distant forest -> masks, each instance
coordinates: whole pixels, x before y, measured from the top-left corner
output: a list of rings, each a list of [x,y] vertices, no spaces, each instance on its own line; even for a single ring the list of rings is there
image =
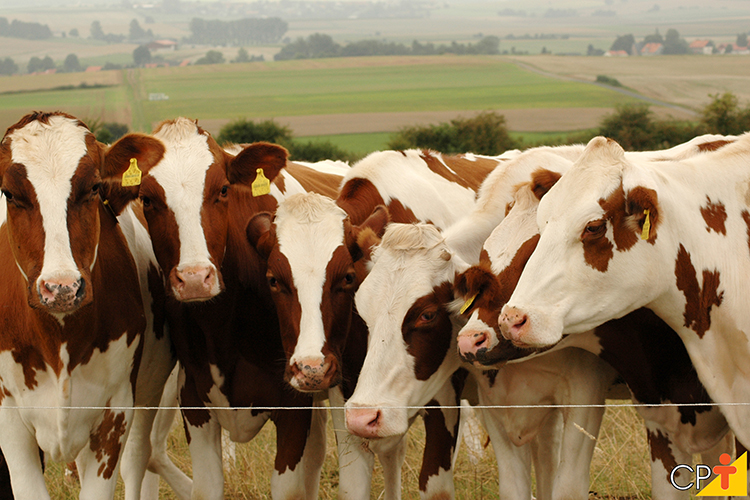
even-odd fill
[[[436,55],[449,53],[458,55],[473,54],[499,54],[500,38],[493,36],[485,36],[475,44],[459,44],[454,41],[450,45],[442,44],[437,46],[431,43],[422,44],[415,40],[410,46],[398,43],[375,40],[365,40],[349,43],[343,46],[337,43],[328,35],[318,33],[309,35],[306,39],[301,37],[285,46],[274,56],[275,60],[307,59],[312,58],[345,57],[371,56],[382,55]]]
[[[32,23],[14,20],[10,23],[6,17],[0,17],[0,36],[4,37],[28,39],[31,40],[38,40],[52,38],[53,34],[48,26],[32,22]]]
[[[184,40],[188,43],[222,45],[233,45],[237,46],[259,44],[275,43],[279,42],[288,29],[288,23],[279,18],[248,18],[232,21],[208,20],[193,18],[190,23],[191,36]]]

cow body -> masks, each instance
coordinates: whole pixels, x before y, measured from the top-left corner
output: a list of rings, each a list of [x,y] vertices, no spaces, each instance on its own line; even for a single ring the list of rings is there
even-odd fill
[[[288,390],[283,380],[282,351],[275,310],[265,284],[265,268],[245,237],[246,222],[255,212],[275,210],[278,200],[311,184],[334,194],[341,176],[321,173],[302,165],[295,165],[296,176],[281,172],[287,165],[285,149],[265,143],[251,145],[232,155],[219,148],[215,141],[192,121],[181,118],[161,124],[153,134],[166,146],[163,160],[144,173],[143,182],[135,196],[140,196],[150,233],[160,237],[154,240],[154,251],[165,276],[168,315],[173,325],[173,342],[181,365],[180,404],[192,408],[182,411],[194,465],[192,499],[223,498],[220,429],[225,428],[233,441],[245,442],[253,438],[270,418],[277,426],[277,452],[271,481],[273,498],[315,498],[325,449],[324,433],[325,413],[313,410],[312,397]],[[250,407],[296,407],[286,411],[255,410]],[[254,192],[253,183],[264,177],[271,183]],[[229,407],[246,408],[227,411]]]
[[[595,354],[608,363],[621,375],[632,392],[634,401],[655,406],[637,408],[646,422],[649,443],[652,449],[652,491],[655,498],[678,498],[689,495],[672,487],[668,476],[675,465],[689,460],[693,453],[704,453],[708,463],[722,452],[731,450],[731,443],[725,439],[728,429],[725,419],[716,408],[690,405],[712,403],[699,380],[682,343],[675,333],[650,311],[641,309],[619,320],[611,321],[588,333],[566,338],[555,348],[579,347]],[[500,310],[509,297],[538,238],[535,216],[538,200],[534,194],[550,188],[541,186],[541,176],[549,178],[550,174],[539,171],[540,180],[519,188],[514,206],[506,218],[485,242],[480,265],[470,269],[459,278],[458,285],[464,298],[474,297],[467,323],[459,333],[459,353],[465,360],[488,369],[512,359],[523,359],[534,351],[516,348],[500,335],[497,320]],[[684,406],[657,406],[665,403],[680,403]]]
[[[367,340],[366,328],[351,306],[354,292],[366,273],[363,256],[368,252],[366,239],[382,231],[389,217],[381,207],[386,207],[391,220],[398,222],[429,220],[442,227],[451,224],[472,208],[479,184],[503,159],[472,156],[445,156],[433,152],[411,150],[403,152],[389,151],[373,153],[352,167],[345,176],[336,203],[312,194],[290,198],[280,204],[275,215],[258,216],[248,224],[248,237],[267,261],[269,285],[278,311],[287,358],[286,379],[295,389],[302,391],[330,390],[332,405],[339,406],[351,395],[361,367]],[[340,452],[339,460],[351,471],[341,471],[340,494],[346,498],[368,497],[373,457],[362,447],[361,440],[344,432],[344,412],[334,409],[333,414]],[[400,471],[404,442],[399,437],[371,443],[369,448],[379,455],[386,471],[386,498],[399,498]],[[450,455],[453,443],[442,438],[446,431],[439,410],[432,410],[425,415],[429,446],[441,442],[444,447],[439,453]],[[443,471],[443,486],[434,485],[431,491],[425,490],[426,478],[420,484],[422,496],[443,495],[446,490],[453,494],[449,467]],[[425,478],[441,467],[428,463],[435,453],[426,450],[422,473]],[[443,390],[454,395],[449,405],[455,405],[455,391],[449,382]],[[357,462],[351,459],[358,452]],[[457,414],[447,418],[457,420]]]
[[[562,332],[579,333],[643,306],[650,308],[680,335],[700,379],[711,398],[721,404],[749,401],[750,389],[741,369],[746,343],[743,333],[750,321],[738,295],[739,286],[734,280],[745,273],[750,260],[747,244],[747,200],[745,193],[750,138],[746,135],[719,150],[680,161],[658,162],[628,158],[615,142],[596,137],[588,145],[585,153],[540,202],[537,219],[542,235],[501,317],[500,324],[503,334],[519,345],[547,345],[558,341]],[[724,406],[720,407],[741,443],[748,439],[745,406]],[[550,253],[555,253],[554,266],[549,260]]]
[[[139,281],[139,270],[148,268],[134,241],[129,241],[112,213],[100,201],[101,175],[119,171],[121,155],[134,155],[145,165],[162,154],[158,143],[143,136],[127,136],[109,149],[98,143],[84,125],[69,115],[34,113],[8,129],[0,149],[0,170],[7,209],[3,202],[0,236],[0,264],[5,284],[3,303],[15,313],[0,316],[0,427],[0,444],[6,457],[16,498],[49,498],[45,488],[37,444],[51,460],[77,461],[81,480],[81,498],[112,498],[119,462],[133,416],[136,390],[157,400],[174,360],[160,357],[169,337],[155,338],[152,304],[144,311],[148,285]],[[151,367],[141,366],[145,344],[156,349],[148,355]],[[141,476],[131,487],[130,498],[138,498]],[[133,213],[121,213],[120,221],[129,221]],[[148,443],[149,426],[139,436]]]

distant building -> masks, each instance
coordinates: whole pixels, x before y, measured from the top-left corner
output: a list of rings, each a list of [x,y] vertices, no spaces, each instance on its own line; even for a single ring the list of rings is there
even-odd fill
[[[640,55],[645,56],[659,55],[663,54],[664,46],[660,43],[653,42],[649,43],[643,45],[640,50]]]
[[[172,51],[176,50],[178,45],[176,41],[168,40],[155,40],[146,45],[150,52],[165,51]]]
[[[694,54],[704,54],[708,55],[712,54],[715,47],[713,41],[709,40],[696,40],[690,43],[689,48],[690,52]]]
[[[606,52],[605,51],[604,56],[611,57],[625,57],[629,56],[628,52],[624,50],[610,50]]]

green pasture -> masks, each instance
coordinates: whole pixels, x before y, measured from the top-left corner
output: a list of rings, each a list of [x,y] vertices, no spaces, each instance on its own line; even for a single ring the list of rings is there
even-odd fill
[[[394,64],[342,67],[321,61],[318,66],[300,61],[281,63],[274,62],[140,70],[136,94],[165,93],[170,97],[168,101],[143,101],[142,106],[145,123],[133,123],[134,127],[145,130],[154,122],[184,114],[201,119],[224,118],[263,118],[300,115],[441,110],[477,110],[499,108],[578,107],[609,107],[632,99],[612,91],[585,84],[555,80],[532,73],[497,58],[470,58],[471,64],[456,58],[433,57],[434,63],[409,65]]]
[[[393,134],[389,133],[361,133],[359,134],[342,134],[330,135],[304,136],[297,138],[303,142],[311,141],[309,142],[329,141],[344,150],[363,156],[371,152],[385,149]]]

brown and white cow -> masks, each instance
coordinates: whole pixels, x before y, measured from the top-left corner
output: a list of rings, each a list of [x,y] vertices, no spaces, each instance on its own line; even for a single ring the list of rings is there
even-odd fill
[[[163,158],[144,172],[142,183],[133,195],[141,198],[158,261],[169,280],[164,284],[169,294],[168,307],[173,326],[172,338],[182,369],[180,403],[187,408],[183,412],[193,463],[193,499],[223,498],[220,428],[228,429],[232,441],[245,442],[253,438],[270,418],[277,427],[277,451],[271,483],[274,498],[315,498],[325,449],[324,433],[325,413],[313,410],[313,397],[290,390],[283,380],[283,366],[277,361],[284,358],[275,309],[266,283],[265,266],[245,237],[246,220],[259,211],[274,211],[279,200],[312,185],[333,195],[342,177],[320,173],[301,165],[287,164],[287,150],[268,143],[252,144],[233,156],[219,147],[211,136],[189,119],[180,118],[162,123],[152,135],[165,145]],[[266,178],[271,184],[253,191],[253,182]],[[294,407],[290,410],[255,410],[250,407]]]
[[[578,334],[643,306],[652,310],[678,333],[709,396],[718,403],[731,428],[743,444],[750,440],[747,406],[735,404],[750,402],[750,378],[744,375],[749,352],[746,331],[750,331],[750,321],[739,281],[750,269],[748,245],[748,193],[750,138],[747,134],[721,149],[672,163],[629,158],[617,143],[602,137],[592,138],[583,155],[539,203],[537,220],[541,236],[499,321],[504,336],[521,346],[547,346],[559,341],[563,333]]]
[[[377,151],[357,163],[346,175],[336,202],[311,194],[291,197],[280,204],[275,214],[259,214],[248,225],[248,238],[268,263],[267,279],[277,308],[287,358],[286,379],[298,391],[316,391],[332,389],[330,395],[333,406],[341,406],[353,390],[363,359],[368,333],[352,308],[354,292],[366,272],[363,257],[367,251],[367,239],[381,233],[389,219],[398,222],[430,221],[442,227],[452,224],[473,207],[477,189],[483,179],[503,162],[504,158],[478,157],[474,155],[449,156],[427,151]],[[340,494],[345,497],[369,496],[369,469],[340,481]],[[343,411],[332,411],[341,453],[352,454],[351,449],[362,449],[359,441],[345,432]],[[387,465],[386,498],[396,498],[400,492],[400,463]],[[438,416],[439,411],[430,411],[425,419],[428,435],[445,434],[444,418],[457,419],[457,414],[450,417]],[[381,457],[394,454],[393,446],[403,447],[400,438],[369,446]],[[426,452],[421,476],[426,477],[445,463],[430,465],[434,452]],[[449,476],[446,485],[434,485],[435,491],[420,491],[425,496],[442,495],[446,488],[453,490]],[[442,439],[446,455],[450,456],[453,443]],[[429,447],[439,441],[428,436]],[[354,463],[340,455],[340,463]],[[448,381],[444,390],[454,392]]]
[[[9,128],[0,145],[0,174],[6,203],[0,204],[0,269],[5,282],[2,300],[6,313],[0,316],[0,445],[6,457],[16,498],[47,499],[37,444],[50,460],[77,461],[81,479],[81,498],[112,498],[121,455],[133,417],[133,404],[157,402],[174,361],[169,353],[169,340],[155,314],[159,312],[145,278],[149,271],[148,242],[126,228],[138,225],[131,210],[114,217],[124,206],[117,206],[113,214],[104,207],[100,194],[113,192],[101,182],[101,177],[122,175],[132,157],[144,166],[158,161],[164,151],[159,142],[144,135],[128,135],[109,148],[97,142],[84,123],[64,113],[31,113]],[[132,455],[142,463],[132,465],[128,498],[138,498],[141,478],[150,454],[148,440],[151,417],[145,414],[135,447],[145,451]]]
[[[640,309],[622,318],[609,322],[586,334],[566,338],[556,348],[579,347],[595,354],[615,368],[630,388],[634,401],[654,406],[637,408],[646,422],[652,459],[652,495],[656,498],[680,498],[690,495],[671,486],[669,475],[676,464],[690,462],[693,453],[703,453],[705,463],[715,463],[722,452],[732,451],[726,421],[717,408],[689,405],[711,403],[678,336],[654,314],[645,309]],[[536,211],[538,201],[559,177],[559,172],[539,169],[531,183],[519,188],[513,208],[484,244],[481,262],[460,275],[455,284],[460,296],[472,302],[465,313],[469,319],[458,335],[459,354],[466,362],[489,369],[502,365],[509,360],[527,357],[534,351],[516,347],[500,335],[497,320],[500,310],[509,297],[538,238]],[[657,406],[680,402],[682,406]]]
[[[453,295],[453,279],[469,266],[449,247],[440,231],[431,225],[390,224],[381,243],[373,252],[373,267],[356,294],[357,309],[369,327],[368,352],[354,393],[346,404],[346,420],[349,430],[357,435],[372,439],[404,434],[419,408],[435,400],[444,405],[457,403],[440,397],[439,391],[446,381],[450,381],[461,365],[456,349],[456,334],[462,323]],[[591,434],[597,435],[604,408],[572,408],[561,412],[555,408],[489,409],[480,407],[481,418],[490,435],[500,469],[500,497],[526,498],[531,496],[531,474],[532,454],[537,474],[537,498],[586,498],[588,491],[588,465],[595,443],[574,426],[574,422]],[[481,406],[573,404],[601,405],[615,376],[614,371],[594,356],[581,350],[570,349],[508,368],[487,376],[472,367]]]

